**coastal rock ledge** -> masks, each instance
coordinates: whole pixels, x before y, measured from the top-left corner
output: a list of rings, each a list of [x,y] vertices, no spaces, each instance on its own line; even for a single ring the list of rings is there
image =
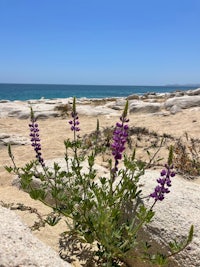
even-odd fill
[[[162,111],[166,111],[169,114],[175,114],[183,109],[186,109],[195,107],[200,108],[200,88],[193,90],[183,91],[172,93],[162,93],[164,94],[155,93],[147,94],[139,96],[133,95],[126,98],[124,97],[120,98],[94,99],[89,99],[81,98],[77,99],[77,110],[79,114],[84,115],[94,116],[103,115],[110,115],[115,116],[119,114],[119,111],[123,110],[126,100],[129,100],[129,109],[130,113],[155,113],[161,114]],[[50,117],[57,117],[62,115],[61,109],[66,112],[70,111],[72,104],[73,100],[72,98],[56,99],[42,99],[37,100],[19,101],[14,101],[0,100],[0,118],[11,117],[15,117],[21,119],[25,119],[29,118],[30,114],[30,107],[32,107],[35,113],[35,116],[42,119],[46,119]]]

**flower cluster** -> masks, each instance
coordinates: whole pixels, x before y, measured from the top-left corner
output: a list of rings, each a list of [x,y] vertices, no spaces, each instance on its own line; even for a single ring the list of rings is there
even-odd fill
[[[80,124],[78,120],[78,114],[76,112],[72,112],[71,114],[72,118],[73,119],[69,121],[70,126],[71,124],[71,130],[73,131],[77,131],[75,132],[80,131],[80,128],[77,126]]]
[[[155,201],[160,200],[161,202],[164,198],[165,194],[169,193],[170,192],[169,187],[171,187],[171,180],[170,178],[175,176],[175,172],[171,169],[173,169],[173,166],[170,167],[170,166],[166,164],[165,167],[166,168],[162,170],[160,174],[161,176],[158,180],[157,178],[158,185],[155,187],[154,192],[149,196],[155,199]]]
[[[119,118],[121,122],[117,122],[116,125],[115,129],[113,133],[113,144],[111,145],[112,151],[112,155],[114,156],[115,162],[115,166],[113,171],[116,172],[118,169],[119,160],[122,159],[122,153],[125,149],[125,143],[127,142],[128,134],[128,130],[129,128],[127,124],[126,124],[129,120],[125,117],[127,116],[123,116]]]
[[[76,99],[74,96],[73,101],[72,110],[71,117],[72,115],[72,120],[69,121],[70,126],[71,124],[71,129],[74,133],[80,131],[80,128],[77,126],[80,124],[78,120],[78,115],[76,111]]]
[[[45,166],[44,161],[43,157],[42,159],[41,147],[39,135],[39,130],[37,122],[36,124],[36,120],[33,116],[31,119],[31,123],[29,125],[30,130],[30,134],[32,146],[33,146],[36,153],[36,157],[41,165],[44,167]]]

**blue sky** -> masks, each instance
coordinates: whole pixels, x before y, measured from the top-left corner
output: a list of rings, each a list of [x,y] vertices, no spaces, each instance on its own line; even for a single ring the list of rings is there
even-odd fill
[[[200,0],[64,0],[0,0],[0,82],[25,83],[87,84],[146,85],[152,85],[200,83]]]

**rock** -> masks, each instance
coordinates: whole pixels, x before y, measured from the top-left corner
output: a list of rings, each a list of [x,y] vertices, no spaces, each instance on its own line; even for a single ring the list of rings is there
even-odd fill
[[[183,91],[176,91],[175,93],[175,97],[180,97],[185,95],[187,93]]]
[[[60,112],[56,111],[38,111],[34,112],[36,120],[37,119],[46,119],[52,117],[58,117],[60,116]]]
[[[169,110],[175,105],[180,108],[183,109],[185,109],[195,107],[199,107],[200,105],[200,97],[199,95],[193,96],[189,96],[185,95],[187,96],[178,97],[170,98],[172,99],[167,99],[165,103],[164,104],[165,109],[168,110]]]
[[[12,101],[14,102],[9,101],[9,102],[0,103],[0,117],[17,117],[19,116],[21,112],[27,112],[25,113],[29,112],[30,114],[30,109],[26,106],[25,102],[20,104],[21,103],[16,102]]]
[[[13,145],[23,145],[30,144],[30,140],[27,138],[19,135],[11,134],[0,133],[0,145],[4,145],[7,146],[8,144]]]
[[[116,111],[115,111],[111,108],[104,106],[95,106],[95,107],[91,105],[77,105],[77,111],[79,114],[91,116],[106,115],[114,116],[118,116],[120,114]]]
[[[7,100],[1,99],[0,102],[1,103],[7,103],[11,101]]]
[[[182,110],[179,106],[175,105],[171,107],[170,112],[170,113],[174,115],[175,114],[179,112],[181,112],[181,110]]]
[[[200,88],[198,88],[194,90],[189,90],[187,91],[187,95],[192,96],[196,95],[200,95]]]
[[[62,267],[70,267],[71,265],[61,259],[55,251],[48,246],[43,243],[34,236],[32,234],[29,228],[22,223],[17,215],[12,211],[8,209],[4,208],[0,206],[0,233],[1,237],[0,248],[0,266],[5,267],[23,266],[24,267],[53,267],[57,266]]]
[[[107,107],[108,107],[115,110],[121,110],[119,111],[123,110],[126,104],[127,100],[124,99],[124,98],[120,98],[118,99],[114,102],[112,103],[108,103]]]
[[[129,108],[129,112],[132,113],[136,113],[134,112],[138,113],[140,112],[143,113],[152,113],[159,112],[161,110],[162,104],[160,103],[154,103],[139,101],[133,101],[135,102],[130,102]]]
[[[139,100],[140,98],[140,96],[138,95],[134,94],[129,96],[128,95],[127,100]]]
[[[199,199],[200,185],[198,184],[192,183],[179,177],[174,177],[176,178],[172,178],[172,186],[170,190],[171,191],[162,202],[158,202],[154,207],[155,215],[152,222],[146,229],[147,233],[150,234],[151,239],[158,244],[165,250],[168,243],[177,237],[181,238],[183,237],[187,237],[190,226],[194,224],[194,236],[193,240],[188,249],[183,250],[183,251],[175,256],[175,265],[171,265],[169,266],[191,267],[195,267],[200,266],[200,203]],[[141,181],[143,193],[144,196],[148,195],[153,192],[154,189],[157,184],[156,179],[159,178],[159,173],[156,171],[146,171],[145,175],[142,177]],[[151,206],[153,201],[146,202],[147,205]]]

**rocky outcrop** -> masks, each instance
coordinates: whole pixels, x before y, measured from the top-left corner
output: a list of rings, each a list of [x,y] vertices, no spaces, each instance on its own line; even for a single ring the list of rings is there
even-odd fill
[[[30,144],[30,140],[27,138],[19,135],[13,134],[0,133],[0,145],[3,145],[7,146],[8,144],[13,145],[23,145]]]
[[[169,265],[176,267],[176,266],[185,267],[195,267],[200,266],[200,223],[199,225],[200,217],[200,198],[199,194],[200,190],[200,185],[196,184],[175,176],[172,181],[171,191],[162,202],[158,202],[155,206],[154,211],[155,211],[155,215],[152,222],[146,229],[147,232],[150,236],[152,241],[158,243],[160,248],[166,249],[166,245],[175,238],[186,238],[191,225],[194,225],[194,237],[192,242],[189,247],[180,253],[176,255],[175,260],[175,265]],[[159,178],[159,173],[156,171],[146,171],[144,177],[142,177],[141,182],[143,185],[142,189],[144,196],[148,195],[153,192],[156,184],[156,179]],[[145,203],[150,206],[153,200]]]
[[[8,209],[4,208],[0,206],[0,234],[1,238],[0,245],[0,267],[12,267],[16,266],[31,267],[53,267],[57,266],[62,267],[70,267],[71,265],[61,259],[55,251],[43,243],[34,236],[32,234],[29,228],[22,223],[17,215],[12,211]]]
[[[119,114],[113,109],[104,105],[105,106],[100,105],[102,106],[97,106],[95,107],[91,105],[77,105],[77,112],[80,114],[84,115],[93,116],[106,115],[115,116]]]
[[[119,114],[123,109],[127,100],[129,101],[129,111],[139,113],[160,113],[161,110],[164,109],[174,114],[184,109],[195,107],[200,107],[200,88],[195,90],[181,91],[170,93],[150,93],[142,95],[131,95],[126,98],[98,99],[87,99],[83,98],[77,99],[77,110],[79,114],[90,116],[108,115],[113,116],[119,115]],[[37,118],[46,119],[50,117],[56,117],[61,116],[70,112],[72,107],[73,98],[68,98],[64,99],[46,99],[23,101],[7,101],[5,100],[0,102],[0,117],[16,117],[20,119],[26,119],[30,117],[30,107],[32,107],[34,111]]]
[[[187,96],[177,97],[171,98],[166,100],[166,102],[164,104],[165,109],[170,111],[175,105],[180,108],[182,109],[186,109],[194,107],[200,107],[200,97],[199,95],[191,96],[185,95]]]
[[[200,95],[200,88],[198,88],[194,90],[189,90],[187,91],[187,95],[192,96],[196,95]]]
[[[154,103],[139,101],[131,101],[129,105],[129,112],[132,113],[155,113],[161,111],[162,105],[161,103]]]

